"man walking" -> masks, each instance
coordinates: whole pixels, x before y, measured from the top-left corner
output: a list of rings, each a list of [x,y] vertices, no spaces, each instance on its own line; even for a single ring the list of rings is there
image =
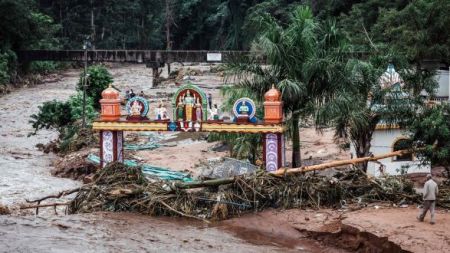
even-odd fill
[[[433,181],[432,176],[431,174],[427,174],[427,181],[424,186],[423,199],[424,200],[423,204],[423,208],[420,214],[417,218],[421,223],[424,219],[428,210],[430,211],[431,217],[430,223],[435,225],[435,211],[436,197],[438,194],[438,188],[437,183]]]

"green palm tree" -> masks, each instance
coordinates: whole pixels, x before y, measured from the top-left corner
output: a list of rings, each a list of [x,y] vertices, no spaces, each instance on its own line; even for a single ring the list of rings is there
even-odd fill
[[[300,6],[292,11],[287,25],[283,25],[268,14],[257,17],[254,23],[259,24],[258,30],[262,31],[252,44],[251,56],[245,59],[240,59],[227,65],[227,77],[237,84],[229,92],[235,97],[241,94],[252,94],[257,101],[261,102],[266,91],[274,84],[281,90],[284,104],[284,112],[288,129],[287,135],[292,139],[293,144],[292,167],[301,166],[300,143],[300,137],[299,128],[300,120],[310,116],[322,105],[333,99],[340,82],[334,82],[339,79],[343,52],[346,48],[345,40],[336,27],[334,22],[328,22],[321,24],[315,19],[309,7]],[[266,59],[267,65],[260,65],[259,60],[262,56]]]
[[[378,124],[383,123],[389,127],[395,124],[404,129],[408,123],[424,107],[424,99],[417,95],[423,90],[429,91],[431,95],[436,84],[432,79],[432,75],[415,70],[408,63],[404,63],[401,56],[396,57],[390,54],[380,56],[380,53],[375,53],[365,60],[349,59],[342,70],[343,75],[341,80],[344,84],[334,99],[318,110],[315,116],[315,120],[318,124],[335,126],[335,139],[343,138],[352,143],[356,157],[365,157],[370,155],[372,137]],[[401,68],[400,75],[404,81],[416,81],[403,83],[404,87],[397,83],[389,87],[382,88],[380,84],[380,78],[391,60],[396,61]],[[364,171],[368,170],[366,162],[360,166]]]

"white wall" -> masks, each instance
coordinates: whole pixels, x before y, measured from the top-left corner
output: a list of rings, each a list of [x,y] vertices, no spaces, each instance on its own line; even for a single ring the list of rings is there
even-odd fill
[[[439,86],[437,90],[436,96],[446,96],[450,98],[450,85],[449,74],[449,70],[438,70],[437,72],[436,79],[438,82]]]
[[[371,153],[376,156],[388,153],[393,151],[392,147],[394,142],[399,138],[404,136],[401,130],[397,129],[390,130],[376,130],[373,135],[371,143]],[[426,172],[424,173],[430,172],[430,165],[421,165],[420,161],[416,159],[413,161],[396,161],[392,158],[387,158],[377,161],[385,166],[385,173],[392,175],[400,174],[402,166],[408,166],[407,173]],[[380,169],[379,171],[380,164],[373,162],[369,162],[368,167],[367,173],[374,176],[380,176]],[[353,144],[350,151],[355,155]]]

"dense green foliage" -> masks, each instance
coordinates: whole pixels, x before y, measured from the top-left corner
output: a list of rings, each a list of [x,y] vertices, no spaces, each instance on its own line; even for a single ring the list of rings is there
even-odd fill
[[[101,92],[108,87],[109,84],[112,84],[113,79],[112,76],[104,66],[100,65],[95,65],[87,68],[86,92],[87,96],[92,98],[94,102],[93,105],[95,109],[100,109],[100,105],[99,101],[101,98]],[[82,72],[77,86],[77,90],[82,91],[84,83],[84,72]]]
[[[253,93],[257,101],[262,101],[265,92],[274,84],[281,90],[284,103],[284,112],[288,119],[289,132],[293,141],[293,148],[292,167],[300,166],[300,145],[299,127],[300,119],[304,119],[312,115],[319,107],[333,99],[337,91],[342,88],[339,81],[343,56],[346,49],[345,41],[340,32],[336,27],[334,22],[320,22],[314,18],[310,8],[301,5],[292,11],[286,24],[282,24],[271,16],[267,14],[262,14],[256,17],[255,23],[259,23],[258,36],[253,45],[253,51],[256,57],[262,54],[267,58],[269,66],[262,66],[255,59],[241,60],[228,64],[228,74],[237,79],[237,85],[229,92],[241,95]]]
[[[415,142],[416,146],[423,149],[419,152],[423,161],[436,165],[444,166],[450,173],[450,105],[446,104],[425,109],[425,110],[417,115],[408,125],[408,129],[411,134],[411,139]]]
[[[70,97],[68,101],[62,102],[54,100],[46,102],[39,107],[39,113],[31,115],[30,123],[34,129],[34,134],[41,129],[56,129],[59,133],[59,152],[73,151],[77,150],[89,144],[93,141],[93,135],[87,129],[83,129],[81,121],[83,116],[83,85],[84,72],[81,72],[80,79],[77,88],[78,92],[74,95]],[[105,67],[99,65],[95,65],[88,68],[88,79],[86,93],[86,121],[89,125],[98,114],[96,110],[100,108],[99,101],[101,97],[101,92],[113,82],[112,77]]]
[[[62,102],[54,100],[50,101],[44,102],[44,104],[38,107],[39,111],[38,114],[31,115],[32,120],[30,122],[35,130],[35,132],[43,128],[48,129],[52,128],[57,129],[64,126],[74,122],[72,121],[71,108],[69,102]]]
[[[378,124],[384,124],[388,126],[397,125],[405,129],[409,122],[425,104],[425,98],[416,95],[421,91],[425,90],[432,94],[436,85],[431,73],[427,71],[418,71],[411,68],[400,59],[392,56],[382,57],[375,55],[366,60],[349,59],[342,71],[343,75],[341,80],[345,88],[338,91],[336,98],[320,109],[316,115],[316,121],[321,125],[330,125],[335,127],[335,137],[347,140],[353,144],[356,157],[365,157],[370,155],[372,137]],[[389,87],[381,87],[380,78],[386,70],[389,62],[395,62],[402,78],[407,81],[402,88],[399,83]],[[362,167],[366,169],[366,164]]]
[[[70,97],[68,101],[64,102],[54,100],[45,102],[43,105],[39,106],[39,113],[31,115],[31,119],[30,122],[35,131],[34,133],[41,129],[55,129],[60,130],[65,127],[73,125],[74,123],[82,118],[82,107],[83,99],[81,93],[77,93],[77,94]],[[91,97],[87,97],[86,115],[88,120],[93,120],[97,114],[93,106],[93,100]]]
[[[0,54],[6,53],[10,55],[21,49],[53,49],[57,48],[80,49],[87,37],[90,39],[94,48],[113,49],[249,49],[253,40],[259,34],[260,17],[267,14],[284,26],[289,21],[291,11],[300,5],[310,6],[315,17],[321,21],[336,20],[336,26],[341,28],[349,37],[353,52],[366,52],[374,49],[381,51],[392,48],[406,56],[409,61],[419,64],[423,59],[437,59],[447,64],[450,57],[450,36],[448,26],[450,22],[450,2],[446,0],[418,0],[410,1],[368,0],[334,1],[314,0],[310,1],[276,0],[117,0],[110,1],[96,0],[70,1],[66,0],[0,0]],[[16,74],[16,57],[12,55],[8,60],[7,68],[4,63],[0,64],[0,83],[11,81]],[[51,63],[31,63],[30,70],[44,72],[58,67]]]
[[[59,38],[55,36],[56,32],[60,29],[60,25],[54,23],[51,17],[40,12],[38,4],[32,0],[0,0],[0,85],[5,84],[12,81],[16,75],[17,71],[17,60],[16,51],[22,49],[51,49],[58,48],[60,44]],[[46,66],[55,68],[55,65],[45,65],[33,62],[29,69],[36,71],[47,71]],[[7,63],[4,62],[6,58]]]
[[[84,74],[82,71],[79,82],[77,87],[78,91],[76,95],[71,96],[68,101],[62,102],[54,100],[46,102],[41,106],[39,106],[39,113],[31,115],[30,122],[34,129],[34,134],[41,129],[56,129],[59,133],[59,137],[58,148],[59,152],[75,151],[93,142],[93,135],[87,129],[83,129],[81,123],[83,115],[83,95],[82,86]],[[101,91],[107,87],[112,81],[112,75],[102,66],[92,66],[88,69],[89,79],[86,91],[86,121],[89,125],[97,115],[97,110],[99,107],[99,100],[101,96]]]
[[[60,152],[76,151],[92,143],[94,137],[89,131],[88,129],[83,129],[81,125],[83,97],[82,93],[78,92],[77,94],[70,97],[68,101],[62,102],[54,100],[45,102],[43,105],[39,106],[39,113],[31,115],[30,123],[34,129],[34,135],[41,129],[56,129],[59,133],[58,146],[56,150]],[[91,97],[87,97],[86,102],[86,118],[89,123],[98,116],[93,106],[93,100]]]

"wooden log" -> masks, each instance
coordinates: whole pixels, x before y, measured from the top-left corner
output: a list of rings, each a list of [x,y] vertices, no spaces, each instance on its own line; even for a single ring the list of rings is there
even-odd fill
[[[375,161],[391,157],[403,155],[408,154],[414,152],[411,150],[400,150],[381,155],[345,160],[337,161],[309,166],[305,166],[297,168],[283,168],[276,171],[269,173],[276,176],[280,176],[304,172],[320,170],[352,164],[353,165],[365,162],[371,161]]]
[[[185,189],[198,188],[203,187],[216,186],[220,185],[233,183],[235,180],[235,178],[234,177],[230,177],[228,178],[224,178],[208,180],[191,182],[181,183],[175,183],[175,187],[181,189]]]
[[[305,166],[297,168],[284,168],[268,173],[271,175],[278,176],[282,176],[300,173],[318,170],[322,170],[330,168],[353,164],[353,165],[369,161],[374,161],[396,156],[412,153],[412,150],[399,150],[401,151],[396,151],[382,155],[351,159],[347,160],[336,161],[332,162],[309,166]],[[175,183],[175,187],[179,189],[188,189],[215,186],[233,183],[235,180],[234,176],[233,177],[225,178],[209,180],[200,181],[200,182]]]

